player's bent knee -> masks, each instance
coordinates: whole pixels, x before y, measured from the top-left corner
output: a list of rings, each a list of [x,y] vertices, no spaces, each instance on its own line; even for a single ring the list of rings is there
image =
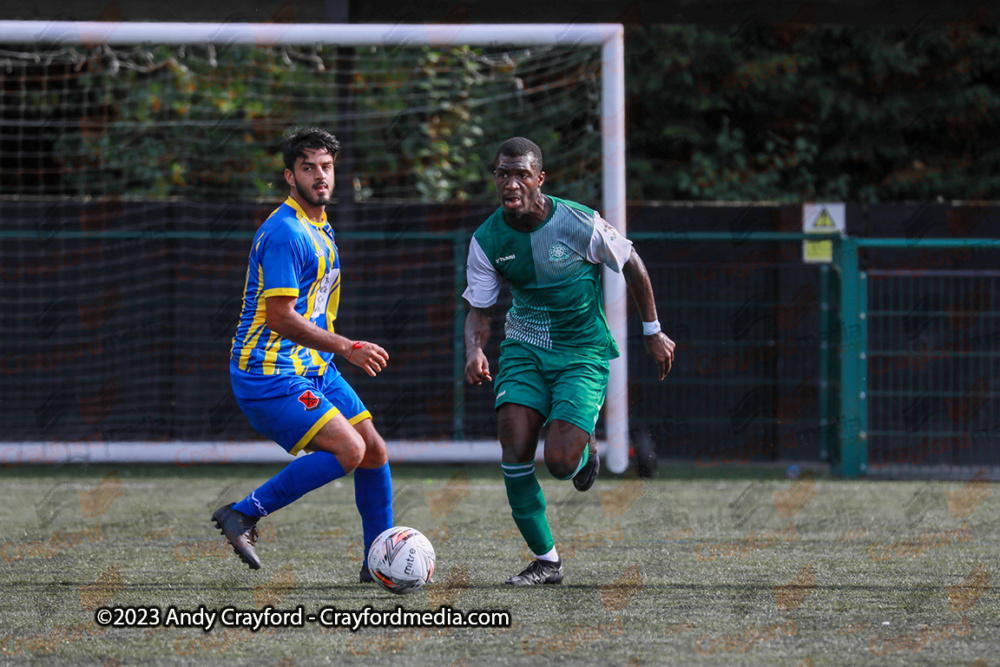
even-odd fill
[[[545,463],[548,470],[552,476],[561,479],[569,478],[574,472],[579,461],[571,461],[561,453],[550,453],[546,450],[545,459]]]
[[[344,469],[346,473],[350,473],[360,465],[365,455],[364,442],[359,439],[356,440],[352,439],[347,441],[340,447],[334,453]]]
[[[547,463],[547,467],[551,475],[556,478],[562,480],[570,478],[574,474],[575,467],[563,464],[562,463],[558,464]]]
[[[309,445],[309,449],[326,451],[333,454],[344,469],[348,474],[359,466],[365,454],[365,440],[351,427],[339,428],[331,423],[322,429],[314,438]]]
[[[369,418],[355,425],[355,429],[359,433],[363,440],[364,446],[364,451],[362,460],[359,466],[363,468],[371,469],[378,468],[388,463],[387,449],[385,441],[377,431]]]
[[[569,479],[576,471],[580,464],[584,452],[589,442],[589,435],[578,427],[570,423],[559,420],[553,420],[545,445],[545,461],[548,469],[553,476],[559,479]]]
[[[359,467],[370,468],[378,468],[388,463],[387,448],[383,439],[376,434],[375,438],[366,441],[364,455]]]

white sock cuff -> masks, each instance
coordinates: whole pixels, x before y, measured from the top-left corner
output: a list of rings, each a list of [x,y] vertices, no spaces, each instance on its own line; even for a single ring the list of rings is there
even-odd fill
[[[507,477],[517,477],[530,475],[534,474],[535,465],[533,461],[529,463],[517,463],[513,464],[505,463],[501,463],[503,474]]]
[[[558,553],[554,546],[550,551],[545,554],[541,555],[535,555],[535,559],[539,560],[551,562],[558,562],[559,558]]]

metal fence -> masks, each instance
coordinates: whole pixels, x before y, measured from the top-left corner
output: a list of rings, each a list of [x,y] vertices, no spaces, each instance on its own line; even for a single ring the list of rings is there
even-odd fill
[[[630,313],[627,340],[631,441],[665,459],[688,460],[703,466],[760,461],[823,461],[841,475],[963,475],[1000,464],[994,441],[1000,430],[997,378],[1000,362],[998,240],[834,237],[832,263],[803,263],[804,233],[742,232],[724,220],[731,232],[630,232],[649,269],[664,330],[679,344],[670,378],[661,383],[645,351],[636,313]],[[107,442],[248,440],[257,437],[232,400],[226,372],[229,344],[244,279],[249,209],[169,204],[164,212],[145,204],[123,204],[111,230],[91,224],[85,208],[41,203],[16,206],[1,231],[0,329],[6,344],[0,359],[0,415],[9,441]],[[471,209],[447,232],[413,231],[437,219],[428,212],[407,209],[392,215],[373,211],[383,231],[348,230],[339,235],[348,281],[339,325],[347,332],[385,341],[395,353],[393,367],[377,379],[352,376],[388,438],[451,441],[493,440],[496,431],[489,388],[469,388],[463,383],[464,260],[470,231],[484,213]],[[506,302],[499,304],[490,354],[495,358]]]
[[[833,237],[833,261],[828,264],[802,264],[801,246],[811,235],[757,232],[737,239],[728,233],[636,234],[656,280],[662,320],[678,344],[678,357],[668,388],[641,371],[641,343],[635,339],[630,357],[635,439],[649,438],[661,456],[694,460],[703,465],[769,460],[823,460],[840,476],[968,476],[971,472],[999,465],[994,437],[1000,432],[1000,390],[993,381],[1000,369],[1000,314],[996,310],[1000,271],[981,268],[1000,258],[1000,241],[987,239],[934,239]],[[638,408],[646,399],[660,407],[652,412]],[[960,261],[951,262],[947,252],[959,252]]]
[[[845,476],[872,475],[962,476],[999,465],[994,435],[1000,427],[999,390],[994,384],[1000,365],[1000,315],[994,309],[1000,272],[984,268],[963,269],[941,268],[926,259],[954,251],[981,255],[979,264],[991,264],[1000,241],[985,239],[877,239],[844,237],[837,242],[836,259],[842,287],[839,305],[841,324],[841,387],[840,470]],[[878,254],[902,259],[873,261]]]
[[[823,332],[830,331],[835,284],[830,266],[801,263],[802,234],[758,233],[735,238],[728,233],[631,234],[649,269],[664,329],[677,343],[676,361],[669,378],[661,384],[652,373],[639,330],[630,340],[630,382],[633,438],[639,443],[648,438],[661,458],[692,459],[702,466],[781,459],[830,460],[834,432],[832,392],[838,383],[829,355],[830,342]]]

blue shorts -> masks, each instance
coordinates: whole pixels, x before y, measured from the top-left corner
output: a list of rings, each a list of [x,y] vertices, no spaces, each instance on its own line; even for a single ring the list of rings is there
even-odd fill
[[[325,375],[308,377],[293,375],[261,375],[248,373],[231,365],[230,369],[233,391],[238,404],[254,428],[277,443],[291,454],[296,455],[310,442],[317,432],[337,414],[342,414],[352,426],[372,416],[344,377],[331,366]]]

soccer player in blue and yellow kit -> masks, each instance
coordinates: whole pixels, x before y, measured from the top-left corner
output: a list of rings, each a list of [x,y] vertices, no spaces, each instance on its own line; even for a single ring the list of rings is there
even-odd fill
[[[255,549],[257,521],[315,489],[354,471],[356,504],[361,515],[365,553],[360,579],[362,583],[373,581],[367,567],[368,548],[376,536],[393,525],[392,487],[385,443],[374,427],[369,411],[332,361],[337,354],[374,376],[387,365],[388,352],[374,343],[349,339],[334,332],[341,285],[340,257],[325,210],[334,189],[334,163],[340,144],[333,135],[319,128],[305,128],[292,136],[283,144],[284,173],[291,195],[273,212],[256,233],[251,248],[241,317],[232,346],[230,372],[235,399],[254,427],[294,456],[307,451],[237,504],[220,507],[211,518],[251,570],[262,566]]]

